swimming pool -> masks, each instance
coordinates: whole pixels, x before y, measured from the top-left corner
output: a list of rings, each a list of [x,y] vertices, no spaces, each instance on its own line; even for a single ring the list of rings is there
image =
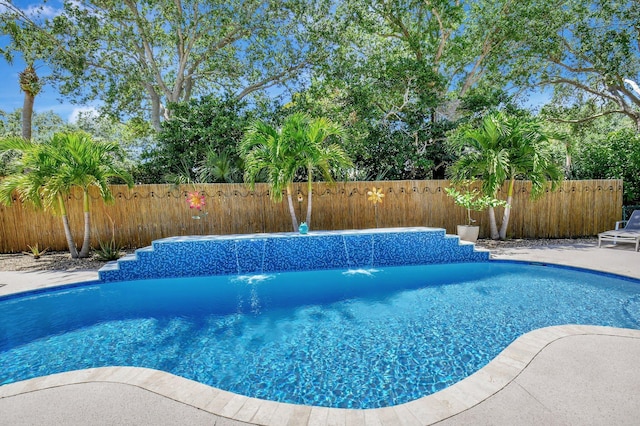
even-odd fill
[[[80,286],[5,298],[0,303],[0,384],[63,371],[107,365],[128,365],[159,369],[240,394],[270,400],[317,406],[369,408],[400,404],[427,395],[458,382],[484,366],[517,337],[534,329],[557,324],[591,324],[640,329],[640,288],[637,281],[561,268],[492,261],[484,263],[418,266],[154,280]]]

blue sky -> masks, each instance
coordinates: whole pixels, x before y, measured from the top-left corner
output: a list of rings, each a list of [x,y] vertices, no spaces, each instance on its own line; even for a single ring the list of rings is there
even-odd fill
[[[12,65],[7,64],[4,60],[0,60],[0,80],[2,84],[0,88],[0,110],[7,112],[13,111],[17,108],[22,108],[24,98],[19,86],[18,79],[19,72],[23,70],[25,65],[21,58],[16,57]],[[88,108],[71,104],[68,100],[64,101],[58,100],[59,96],[56,90],[50,85],[45,85],[40,93],[36,98],[34,108],[35,112],[53,111],[68,121],[79,110]],[[45,66],[36,64],[36,71],[40,77],[44,76],[48,74],[48,70]]]

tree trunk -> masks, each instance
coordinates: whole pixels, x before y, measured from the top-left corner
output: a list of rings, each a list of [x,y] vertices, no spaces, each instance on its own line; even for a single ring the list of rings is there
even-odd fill
[[[500,239],[504,240],[506,237],[507,229],[510,217],[511,206],[513,199],[513,192],[515,179],[513,177],[509,183],[507,198],[507,205],[504,210],[503,217],[499,233]]]
[[[298,224],[293,203],[292,196],[292,187],[290,183],[286,188],[287,194],[287,199],[290,213],[292,221],[293,229],[294,232],[298,232]]]
[[[20,88],[24,93],[24,97],[22,115],[22,137],[26,140],[30,140],[32,133],[32,119],[35,96],[39,93],[41,86],[38,76],[32,64],[28,64],[26,68],[21,72],[19,74],[19,82]]]
[[[58,195],[58,201],[64,228],[65,236],[69,248],[70,254],[73,259],[78,258],[78,254],[77,249],[73,240],[69,224],[66,208],[62,195]]]
[[[309,231],[311,228],[311,224],[312,202],[312,172],[309,168],[308,173],[308,199],[306,217],[306,223],[308,227]]]
[[[25,92],[24,97],[23,107],[22,114],[22,137],[26,140],[30,140],[32,135],[32,121],[33,109],[35,97],[29,92]]]
[[[153,128],[158,132],[162,131],[161,130],[161,102],[160,98],[155,90],[151,85],[147,85],[147,92],[151,100],[151,120]]]
[[[85,258],[89,257],[90,251],[90,221],[89,198],[88,189],[84,189],[83,194],[83,201],[84,223],[84,235],[82,247],[80,252],[78,255],[79,258]]]
[[[494,207],[489,207],[490,230],[490,237],[495,240],[499,239],[499,235],[498,228],[496,222],[495,210]]]

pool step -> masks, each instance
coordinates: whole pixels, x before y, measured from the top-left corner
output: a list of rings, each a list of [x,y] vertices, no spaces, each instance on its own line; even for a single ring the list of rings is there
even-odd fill
[[[474,244],[464,241],[440,228],[416,227],[345,231],[318,231],[303,235],[292,233],[211,236],[196,236],[174,237],[153,241],[152,245],[141,249],[101,268],[99,274],[101,280],[110,281],[212,275],[240,275],[320,269],[358,268],[461,262],[480,262],[489,260],[489,251],[476,248]]]

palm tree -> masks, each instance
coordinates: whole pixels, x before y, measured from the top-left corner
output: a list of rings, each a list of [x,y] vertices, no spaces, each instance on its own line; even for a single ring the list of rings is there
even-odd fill
[[[542,128],[539,122],[515,117],[510,117],[498,112],[484,117],[480,128],[464,130],[450,138],[449,142],[461,156],[451,167],[452,178],[460,180],[478,178],[483,180],[482,190],[485,194],[498,199],[498,190],[508,181],[507,198],[501,225],[499,230],[496,220],[494,208],[489,206],[491,239],[505,239],[510,216],[514,185],[516,179],[530,180],[532,184],[531,198],[535,199],[542,195],[550,181],[552,190],[557,189],[563,177],[563,172],[561,166],[553,162],[550,147],[552,139]]]
[[[306,172],[308,185],[308,200],[306,220],[310,226],[312,203],[312,184],[315,172],[319,171],[328,181],[333,181],[332,172],[336,167],[346,167],[352,164],[344,150],[338,144],[326,144],[331,137],[342,137],[343,133],[341,128],[325,119],[311,119],[306,115],[298,113],[286,118],[280,131],[261,121],[254,122],[247,130],[239,146],[239,152],[245,163],[245,181],[253,186],[258,179],[263,178],[271,185],[271,198],[277,202],[282,201],[284,191],[286,194],[294,232],[299,229],[292,197],[292,183],[300,171]]]
[[[341,146],[335,143],[327,145],[327,141],[333,138],[342,139],[346,133],[342,127],[325,118],[310,119],[306,114],[296,113],[287,118],[282,129],[282,135],[289,143],[295,168],[305,170],[307,177],[307,187],[308,193],[307,202],[306,223],[311,230],[312,194],[312,185],[315,172],[319,172],[327,182],[333,182],[332,172],[339,168],[353,167],[353,163]]]
[[[102,199],[108,203],[113,201],[113,195],[109,186],[109,179],[115,177],[123,179],[129,187],[133,187],[133,178],[116,163],[121,158],[122,150],[117,143],[93,143],[88,135],[80,132],[74,133],[56,133],[48,143],[39,144],[21,139],[6,139],[0,143],[0,151],[15,150],[21,153],[21,157],[17,160],[15,171],[0,182],[0,202],[7,204],[12,203],[12,195],[15,191],[23,202],[31,203],[37,208],[43,208],[61,216],[69,250],[72,258],[88,257],[90,250],[90,204],[89,189],[94,186],[98,188]],[[81,250],[78,252],[71,233],[65,201],[65,197],[69,195],[73,187],[80,187],[83,192],[84,234]]]
[[[89,191],[91,187],[97,187],[103,201],[110,203],[115,200],[109,186],[110,178],[122,178],[129,187],[133,187],[133,179],[127,171],[118,165],[118,160],[122,160],[123,154],[121,147],[117,143],[111,142],[94,143],[88,134],[79,132],[58,134],[54,135],[51,144],[57,152],[62,163],[57,173],[52,176],[48,186],[53,193],[69,193],[72,187],[81,187],[83,194],[84,234],[82,248],[78,254],[80,258],[88,257],[90,250],[90,200]]]
[[[53,194],[49,192],[45,198],[44,189],[48,181],[58,168],[59,164],[58,158],[54,154],[48,145],[35,143],[21,138],[8,138],[0,141],[0,152],[15,151],[20,153],[20,157],[11,164],[12,172],[0,182],[0,202],[6,205],[12,204],[14,192],[18,194],[20,200],[31,204],[36,208],[50,210],[56,215],[60,215],[62,219],[66,237],[72,258],[77,258],[77,252],[70,232],[67,213],[62,194]]]
[[[283,197],[283,191],[286,190],[290,214],[294,231],[298,231],[298,224],[293,205],[291,185],[294,178],[295,172],[289,167],[287,153],[288,147],[278,130],[260,120],[255,120],[246,130],[244,137],[239,143],[238,150],[245,164],[244,178],[251,188],[255,187],[255,182],[263,180],[271,185],[270,198],[276,202],[281,202]]]
[[[24,92],[24,98],[22,114],[22,137],[27,140],[31,139],[32,129],[32,120],[35,98],[42,88],[42,85],[32,64],[28,64],[26,68],[21,72],[19,74],[19,82],[21,90]]]

